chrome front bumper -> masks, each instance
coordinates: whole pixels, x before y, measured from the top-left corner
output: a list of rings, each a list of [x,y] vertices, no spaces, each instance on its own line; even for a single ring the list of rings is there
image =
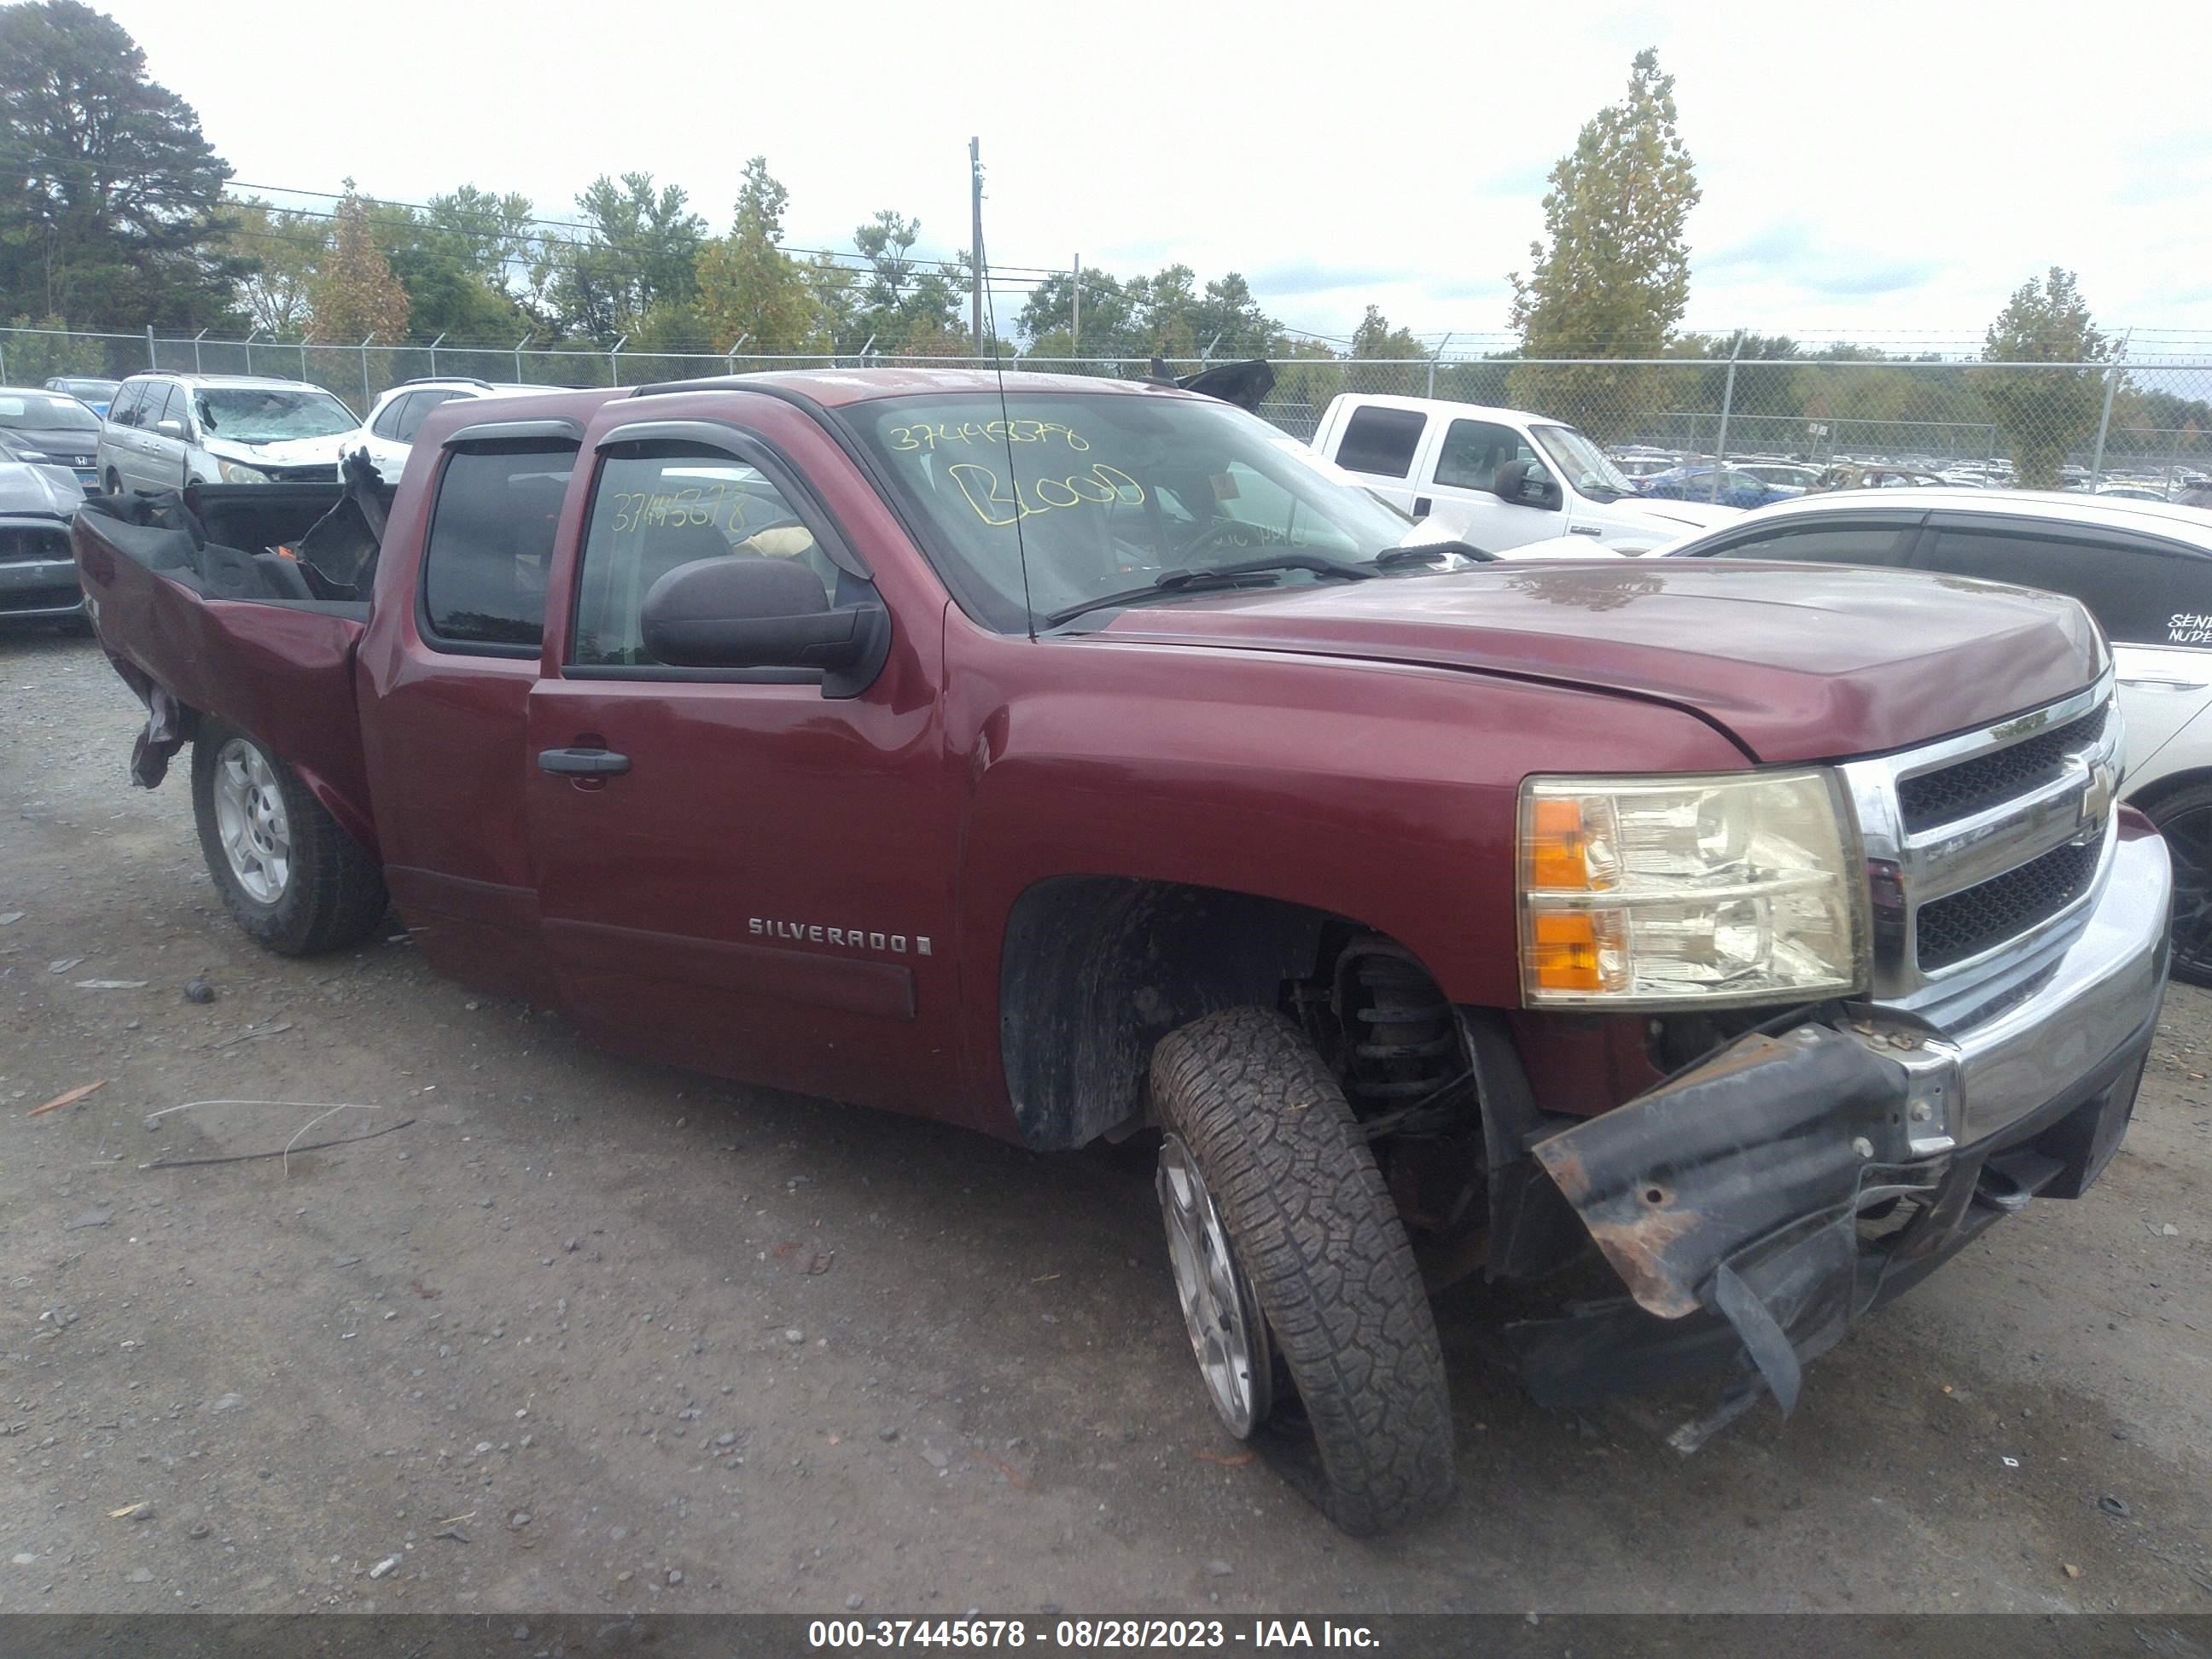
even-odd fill
[[[1878,1004],[1869,1006],[1848,1027],[1862,1043],[1903,1069],[1909,1081],[1904,1134],[1886,1150],[1909,1158],[1930,1156],[1996,1136],[2100,1063],[2142,1025],[2147,1010],[2155,1012],[2166,978],[2172,881],[2168,850],[2147,824],[2115,821],[2102,890],[2077,925],[2043,941],[1993,988],[1986,982],[1970,996],[1910,1012]]]

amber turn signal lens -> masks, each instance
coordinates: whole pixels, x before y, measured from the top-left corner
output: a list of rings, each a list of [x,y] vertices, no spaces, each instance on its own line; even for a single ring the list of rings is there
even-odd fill
[[[1574,912],[1538,914],[1531,917],[1531,963],[1535,986],[1546,990],[1595,992],[1605,989],[1601,974],[1595,926],[1590,915]]]
[[[1540,890],[1583,890],[1590,887],[1581,801],[1573,799],[1537,798],[1532,804],[1526,887]]]

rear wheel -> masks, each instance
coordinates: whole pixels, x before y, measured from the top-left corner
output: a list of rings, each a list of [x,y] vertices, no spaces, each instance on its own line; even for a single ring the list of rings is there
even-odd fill
[[[1405,1523],[1446,1501],[1455,1480],[1449,1404],[1440,1346],[1424,1286],[1398,1212],[1341,1090],[1318,1054],[1291,1023],[1267,1009],[1243,1008],[1207,1016],[1169,1035],[1154,1051],[1151,1089],[1165,1127],[1157,1179],[1178,1297],[1209,1398],[1232,1435],[1251,1438],[1291,1388],[1303,1404],[1321,1466],[1316,1497],[1331,1520],[1348,1532],[1370,1534]]]
[[[2154,802],[2148,814],[2166,841],[2172,862],[2174,890],[2171,930],[2172,975],[2193,985],[2212,987],[2212,783],[2201,783],[2180,789]]]
[[[353,944],[375,927],[389,906],[378,865],[338,825],[289,767],[248,735],[220,720],[206,719],[196,732],[192,774],[195,811],[204,859],[227,906],[240,927],[265,947],[282,955],[312,955]]]

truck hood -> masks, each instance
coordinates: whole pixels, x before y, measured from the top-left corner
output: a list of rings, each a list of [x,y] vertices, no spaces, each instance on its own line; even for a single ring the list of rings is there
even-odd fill
[[[2076,602],[2045,592],[1955,578],[1852,568],[1643,559],[1534,566],[1495,565],[1465,573],[1238,592],[1128,608],[1088,637],[1096,641],[1266,651],[1416,664],[1534,678],[1668,702],[1720,725],[1759,762],[1794,763],[1887,751],[1993,721],[2081,690],[2104,671],[2107,653],[2093,624]]]

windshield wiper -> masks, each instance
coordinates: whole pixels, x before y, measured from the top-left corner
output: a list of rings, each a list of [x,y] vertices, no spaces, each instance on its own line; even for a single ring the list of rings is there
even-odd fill
[[[1479,562],[1494,562],[1498,556],[1458,538],[1393,548],[1378,554],[1367,562],[1376,569],[1387,570],[1407,565],[1433,563],[1446,556],[1455,555]]]
[[[1057,627],[1098,609],[1220,586],[1237,586],[1249,579],[1293,570],[1302,570],[1347,580],[1370,580],[1378,573],[1366,566],[1346,564],[1318,556],[1285,553],[1214,567],[1168,571],[1145,586],[1087,600],[1048,615],[1042,619],[1048,627]]]

